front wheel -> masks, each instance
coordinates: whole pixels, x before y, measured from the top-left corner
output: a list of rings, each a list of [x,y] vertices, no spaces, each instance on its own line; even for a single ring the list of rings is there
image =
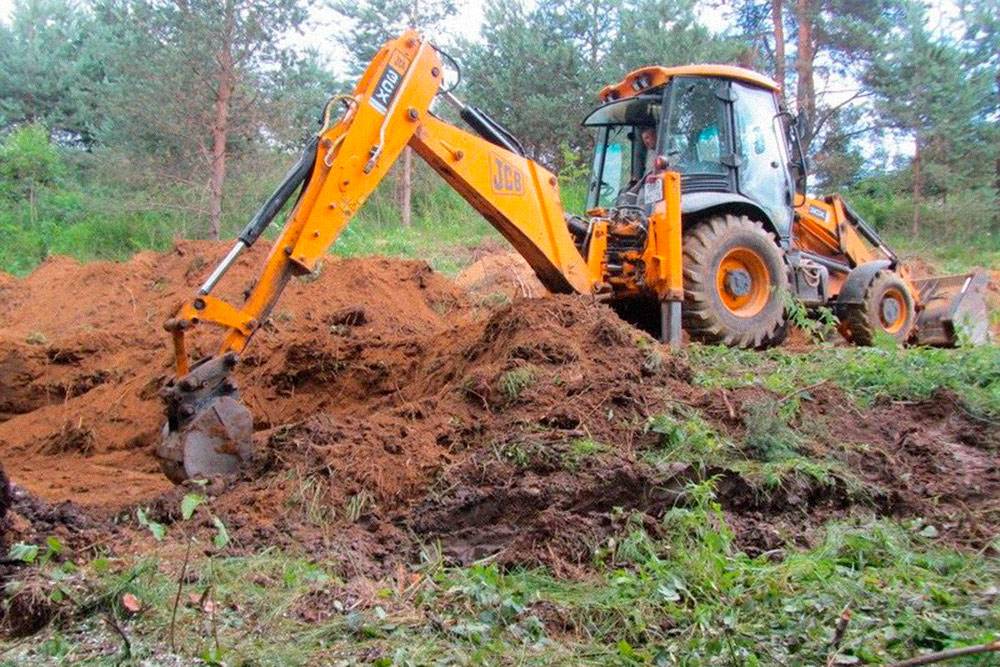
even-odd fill
[[[840,333],[852,344],[862,346],[872,345],[880,331],[900,344],[905,344],[913,332],[916,318],[914,300],[912,294],[904,281],[896,274],[880,270],[868,286],[861,303],[843,305],[840,309]]]
[[[753,348],[767,347],[779,343],[784,332],[785,316],[782,294],[788,290],[788,279],[782,250],[772,235],[764,229],[763,225],[744,216],[722,215],[712,217],[695,225],[684,233],[683,242],[685,298],[683,317],[683,325],[693,339],[703,342]]]

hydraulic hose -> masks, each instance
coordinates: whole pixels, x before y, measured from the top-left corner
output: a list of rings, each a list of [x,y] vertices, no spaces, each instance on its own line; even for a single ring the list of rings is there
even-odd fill
[[[312,169],[315,160],[319,137],[315,135],[306,145],[299,160],[287,173],[284,179],[271,196],[265,202],[246,226],[241,232],[238,238],[246,247],[250,247],[267,228],[284,205],[292,195],[307,179]]]

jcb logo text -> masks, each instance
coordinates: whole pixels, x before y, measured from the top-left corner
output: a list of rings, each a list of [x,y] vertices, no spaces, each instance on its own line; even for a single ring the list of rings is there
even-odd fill
[[[515,194],[519,195],[524,193],[524,177],[522,171],[502,158],[496,155],[491,155],[491,181],[492,189],[499,194]]]

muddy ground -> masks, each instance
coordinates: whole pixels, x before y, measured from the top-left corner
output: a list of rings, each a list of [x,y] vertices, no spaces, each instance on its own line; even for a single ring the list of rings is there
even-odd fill
[[[244,478],[210,484],[214,510],[229,526],[237,552],[269,545],[295,546],[338,562],[345,576],[382,574],[437,544],[446,560],[462,564],[487,557],[503,564],[544,564],[569,577],[585,572],[594,553],[630,519],[656,533],[662,513],[684,499],[689,482],[717,475],[719,498],[742,547],[750,553],[778,553],[788,545],[808,544],[825,520],[856,514],[919,518],[936,526],[944,540],[971,548],[984,548],[1000,527],[998,434],[965,412],[955,398],[943,393],[928,401],[884,403],[862,411],[829,384],[811,390],[798,424],[809,433],[804,454],[850,472],[850,478],[792,475],[766,492],[757,481],[726,468],[656,458],[664,436],[647,427],[650,417],[669,411],[696,409],[722,435],[739,444],[751,411],[775,397],[762,388],[712,392],[695,385],[687,363],[588,298],[540,296],[513,259],[500,257],[450,282],[421,262],[383,259],[327,259],[318,275],[294,281],[236,369],[237,383],[255,418],[257,457]],[[54,257],[25,279],[0,278],[0,458],[12,483],[2,538],[7,544],[55,535],[74,549],[143,550],[149,541],[133,516],[144,505],[158,521],[172,522],[185,489],[173,487],[160,473],[152,451],[163,422],[157,391],[171,373],[171,354],[161,324],[227,250],[216,244],[183,241],[167,254],[143,253],[126,263],[81,263]],[[219,294],[237,302],[264,257],[260,248],[241,257]],[[195,336],[194,355],[210,353],[218,333],[207,329]]]

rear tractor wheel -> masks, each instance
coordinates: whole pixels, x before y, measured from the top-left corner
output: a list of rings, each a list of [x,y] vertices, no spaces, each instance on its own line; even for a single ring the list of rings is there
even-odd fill
[[[742,347],[761,348],[780,343],[785,331],[785,317],[782,293],[788,289],[788,278],[782,250],[774,238],[761,224],[745,216],[721,215],[700,222],[684,233],[683,243],[685,299],[682,324],[694,340]]]
[[[901,344],[905,344],[913,332],[916,319],[914,300],[905,282],[896,274],[886,271],[879,271],[868,286],[861,303],[847,304],[840,307],[840,333],[852,344],[862,346],[873,345],[878,332],[882,332]]]

